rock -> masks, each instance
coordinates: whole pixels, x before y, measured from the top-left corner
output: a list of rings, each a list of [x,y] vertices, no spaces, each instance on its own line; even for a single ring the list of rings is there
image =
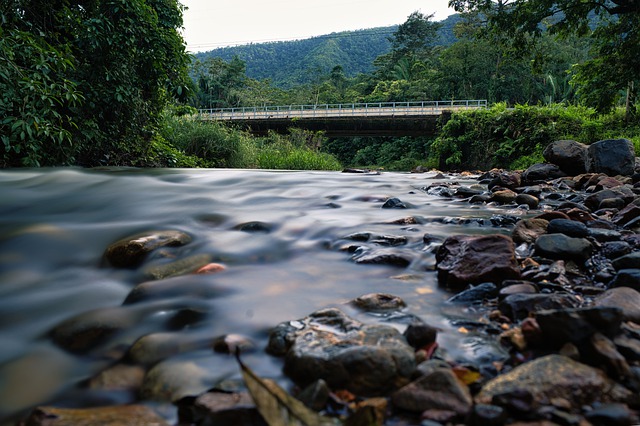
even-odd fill
[[[299,385],[305,386],[319,379],[324,379],[332,389],[346,389],[358,395],[382,395],[391,390],[407,383],[415,369],[414,350],[397,330],[391,326],[363,324],[349,317],[335,307],[318,311],[303,319],[279,324],[270,334],[267,351],[274,355],[285,355],[284,372]]]
[[[159,280],[177,276],[195,273],[204,267],[211,264],[212,256],[209,254],[203,253],[201,254],[196,254],[183,258],[164,263],[157,264],[157,263],[147,265],[142,269],[142,273],[145,280]]]
[[[623,379],[630,376],[631,372],[630,368],[627,362],[617,349],[614,343],[607,337],[599,333],[594,333],[590,339],[590,345],[588,349],[581,352],[586,353],[583,355],[584,362],[597,367],[602,368],[608,372],[609,376],[618,379]]]
[[[540,236],[546,233],[549,222],[547,220],[538,218],[534,218],[530,219],[523,219],[517,222],[512,232],[512,239],[516,244],[527,243],[527,244],[532,243]]]
[[[236,225],[233,229],[236,230],[249,233],[259,233],[268,234],[272,232],[275,227],[273,224],[257,221],[250,221],[252,222],[247,222]]]
[[[521,174],[518,172],[507,171],[503,171],[496,175],[488,185],[489,190],[497,186],[512,190],[513,190],[521,186]]]
[[[599,242],[604,242],[617,241],[622,238],[622,234],[617,231],[609,229],[597,228],[589,228],[589,236]]]
[[[517,195],[514,191],[507,189],[503,189],[505,190],[500,190],[493,193],[491,197],[491,201],[496,202],[500,204],[509,204],[514,202],[517,196]]]
[[[532,405],[538,407],[550,404],[552,400],[559,398],[568,401],[572,410],[580,410],[583,405],[590,405],[597,402],[625,402],[633,397],[633,393],[609,379],[599,370],[572,360],[564,356],[558,355],[548,355],[518,366],[512,370],[487,382],[476,397],[476,403],[488,404],[494,402],[499,397],[526,389],[533,398]]]
[[[187,419],[181,418],[180,424],[212,425],[219,426],[254,425],[258,426],[267,425],[259,413],[251,397],[247,392],[235,393],[213,392],[206,392],[198,397],[194,402],[191,411],[191,417]]]
[[[469,417],[469,426],[504,426],[507,420],[507,412],[501,407],[496,405],[480,404],[475,404]]]
[[[635,172],[635,153],[633,143],[627,139],[618,139],[614,140],[604,140],[591,144],[588,149],[586,165],[587,172],[592,173],[603,173],[612,176],[622,175],[625,176],[632,176]]]
[[[465,415],[470,411],[472,404],[472,398],[468,388],[462,383],[457,378],[451,369],[444,368],[440,368],[428,374],[405,386],[392,394],[391,399],[394,406],[404,410],[415,412],[422,412],[433,409],[441,410],[452,411],[459,415]]]
[[[621,310],[617,308],[607,307],[595,307],[591,308],[566,309],[554,310],[544,310],[536,312],[535,319],[542,333],[542,344],[559,347],[568,342],[579,344],[584,342],[597,332],[600,332],[608,336],[615,336],[620,330],[620,326],[623,319],[623,314]]]
[[[447,300],[447,303],[454,303],[452,304],[460,303],[464,304],[477,303],[481,303],[485,300],[494,298],[497,296],[498,290],[497,286],[490,282],[488,283],[483,283],[469,288],[453,296]]]
[[[115,405],[113,406],[77,409],[48,407],[40,407],[35,409],[24,423],[29,426],[119,426],[141,425],[168,426],[170,424],[149,407],[138,405]]]
[[[178,354],[208,347],[212,339],[206,338],[195,338],[192,336],[178,332],[155,332],[141,337],[133,344],[129,350],[128,355],[131,360],[136,363],[149,366],[157,363],[165,359]]]
[[[369,293],[361,296],[351,301],[350,304],[364,311],[371,312],[387,312],[400,310],[406,307],[406,303],[399,297],[390,294],[380,293]]]
[[[378,250],[371,253],[364,253],[355,257],[354,259],[357,264],[387,265],[404,268],[410,265],[414,258],[408,253],[393,251],[388,251]]]
[[[586,172],[586,162],[588,146],[572,140],[559,140],[551,143],[544,149],[543,154],[545,161],[556,165],[564,172],[571,176],[575,176]]]
[[[631,221],[639,217],[640,217],[640,207],[634,204],[629,204],[618,212],[612,217],[612,222],[619,226],[625,226]]]
[[[574,308],[579,306],[579,301],[576,297],[569,294],[555,293],[550,294],[514,294],[506,297],[499,304],[499,310],[505,315],[513,320],[520,320],[528,317],[530,313],[548,309],[559,309]]]
[[[397,198],[388,198],[382,206],[382,208],[389,209],[404,209],[408,208],[406,204],[399,199]]]
[[[602,404],[585,413],[585,417],[592,426],[630,426],[638,423],[639,421],[638,416],[633,413],[626,404],[612,403],[608,404]]]
[[[547,233],[551,234],[558,233],[563,234],[570,237],[577,238],[586,238],[589,234],[589,230],[586,225],[578,221],[563,219],[554,219],[549,222],[549,226],[547,228]]]
[[[534,209],[538,208],[539,204],[539,199],[536,197],[532,195],[524,194],[518,194],[516,198],[515,199],[516,204],[521,205],[527,205],[530,209]]]
[[[231,291],[211,285],[211,281],[204,276],[179,276],[159,281],[149,281],[141,283],[132,289],[122,304],[127,305],[158,300],[163,300],[179,297],[191,297],[201,299],[208,299],[221,296],[229,293]]]
[[[515,283],[507,285],[500,289],[498,296],[501,300],[511,295],[516,294],[534,294],[538,293],[538,290],[534,284],[530,282],[515,282]]]
[[[640,269],[640,252],[634,252],[615,259],[612,262],[613,267],[617,270],[630,269]]]
[[[552,259],[569,259],[581,261],[588,259],[591,254],[593,248],[591,243],[587,239],[581,238],[575,238],[569,237],[563,234],[546,234],[539,237],[535,243],[535,250],[538,255]]]
[[[595,306],[613,307],[622,309],[625,319],[638,323],[640,323],[640,294],[639,292],[628,287],[617,287],[608,290],[595,298],[594,303]]]
[[[501,283],[504,279],[517,279],[521,274],[515,258],[515,249],[512,239],[503,235],[495,234],[483,236],[465,236],[461,235],[449,237],[443,242],[436,255],[438,278],[440,285],[455,288],[460,288],[470,284],[477,284],[485,282]]]
[[[624,287],[628,287],[640,292],[640,269],[623,269],[619,270],[610,283],[608,284],[608,288]]]
[[[316,411],[320,411],[325,408],[331,394],[331,390],[324,380],[320,379],[311,384],[301,391],[297,396],[298,399],[310,408]]]
[[[89,388],[98,390],[127,390],[135,392],[140,388],[143,382],[145,371],[140,365],[116,364],[115,365],[103,371],[89,381]]]
[[[532,183],[551,180],[567,176],[557,165],[546,163],[538,163],[531,166],[522,174],[522,178],[525,182]]]
[[[191,237],[187,234],[183,232],[175,230],[166,230],[162,231],[152,231],[131,236],[118,241],[110,245],[105,252],[105,258],[113,267],[132,268],[140,265],[149,253],[161,247],[173,247],[185,245],[191,242]]]
[[[415,350],[421,349],[436,342],[438,329],[422,322],[414,321],[405,330],[403,334],[409,345],[411,345]]]
[[[611,241],[605,242],[601,245],[601,251],[604,256],[609,259],[615,259],[621,257],[630,253],[632,249],[630,244],[624,241]]]
[[[214,384],[214,380],[212,377],[212,372],[192,361],[176,361],[169,359],[156,365],[147,372],[140,393],[141,397],[149,400],[160,401],[175,402],[186,397],[193,397],[199,395],[212,388]]]
[[[635,194],[630,189],[624,186],[608,189],[604,189],[600,191],[594,193],[588,196],[584,201],[585,206],[594,211],[599,209],[601,204],[603,200],[613,198],[618,198],[623,200],[625,206],[632,202],[635,198]]]
[[[213,351],[217,353],[228,354],[233,355],[237,353],[242,353],[253,352],[255,349],[255,345],[249,337],[238,334],[225,334],[227,335],[220,336],[214,339],[212,345]]]

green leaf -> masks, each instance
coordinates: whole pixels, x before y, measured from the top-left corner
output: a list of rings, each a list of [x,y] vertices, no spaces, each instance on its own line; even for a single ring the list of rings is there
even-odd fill
[[[270,380],[260,378],[242,362],[238,356],[236,357],[241,368],[244,381],[254,401],[258,410],[266,422],[270,426],[311,426],[338,425],[335,419],[322,416],[307,407],[300,401],[291,396],[274,382]]]

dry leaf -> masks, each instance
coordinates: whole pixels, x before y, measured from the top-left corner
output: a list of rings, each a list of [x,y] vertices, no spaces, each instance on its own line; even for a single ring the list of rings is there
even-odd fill
[[[254,401],[259,412],[269,426],[334,426],[338,424],[336,420],[331,418],[322,416],[304,405],[303,403],[290,395],[274,382],[270,380],[266,380],[259,377],[245,365],[241,361],[238,355],[237,358],[242,371],[243,378],[248,390]]]

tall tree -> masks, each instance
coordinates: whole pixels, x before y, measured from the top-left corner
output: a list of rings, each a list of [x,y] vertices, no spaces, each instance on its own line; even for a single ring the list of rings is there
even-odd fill
[[[187,96],[189,84],[187,73],[188,58],[183,39],[178,31],[182,24],[182,6],[175,0],[5,0],[0,8],[0,30],[2,34],[0,46],[0,86],[31,91],[25,100],[30,106],[0,96],[0,109],[3,119],[0,124],[4,148],[2,166],[79,164],[83,165],[112,164],[131,164],[146,154],[158,125],[159,115],[168,99]],[[50,124],[47,131],[43,130],[42,122]]]
[[[505,33],[511,38],[516,45],[524,46],[531,40],[530,36],[539,37],[544,31],[563,36],[573,33],[581,35],[590,34],[594,41],[594,57],[577,67],[574,81],[579,87],[578,91],[584,101],[602,111],[608,110],[619,101],[621,92],[626,92],[628,117],[636,111],[633,101],[640,85],[640,2],[636,0],[496,0],[450,0],[449,5],[459,12],[482,12],[488,19],[489,29]],[[591,29],[595,22],[596,30]]]

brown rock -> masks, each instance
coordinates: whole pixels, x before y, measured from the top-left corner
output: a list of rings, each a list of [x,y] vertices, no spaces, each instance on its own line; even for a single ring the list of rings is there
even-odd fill
[[[589,405],[598,402],[624,402],[633,398],[633,393],[609,379],[602,371],[559,355],[548,355],[523,364],[506,373],[495,378],[486,383],[476,397],[476,403],[490,403],[495,396],[518,392],[524,388],[534,397],[533,406],[539,406],[548,405],[554,398],[564,398],[568,400],[572,408],[577,410],[584,405]]]
[[[105,253],[105,257],[112,266],[125,268],[138,266],[151,251],[161,247],[185,245],[191,241],[191,237],[183,232],[174,230],[164,230],[162,231],[153,231],[136,235],[119,240],[108,247]]]
[[[247,392],[237,393],[208,392],[199,396],[194,403],[193,410],[193,419],[189,419],[189,424],[203,424],[221,426],[252,425],[260,426],[266,424],[260,415],[251,397]]]
[[[465,415],[471,409],[472,403],[472,398],[468,388],[458,380],[451,369],[439,368],[400,389],[392,395],[392,401],[395,406],[402,409],[415,412],[423,412],[427,410],[439,410],[452,411],[460,415]]]
[[[511,238],[498,234],[482,236],[468,236],[460,235],[447,238],[439,249],[436,255],[438,278],[440,284],[448,287],[459,288],[472,284],[491,282],[498,284],[507,279],[516,279],[520,277],[520,271],[516,261],[514,244]]]
[[[594,303],[595,306],[599,306],[616,307],[622,309],[624,317],[628,320],[638,323],[640,323],[640,293],[637,291],[628,287],[618,287],[608,290],[595,298]]]
[[[41,407],[34,409],[25,424],[31,426],[128,426],[134,425],[147,426],[169,426],[169,423],[157,414],[149,407],[137,405],[128,405],[126,406],[114,406],[80,409],[72,409],[49,407]]]
[[[534,218],[532,219],[524,219],[517,222],[512,233],[512,239],[516,244],[527,243],[533,243],[541,235],[545,234],[549,223],[546,219]]]

